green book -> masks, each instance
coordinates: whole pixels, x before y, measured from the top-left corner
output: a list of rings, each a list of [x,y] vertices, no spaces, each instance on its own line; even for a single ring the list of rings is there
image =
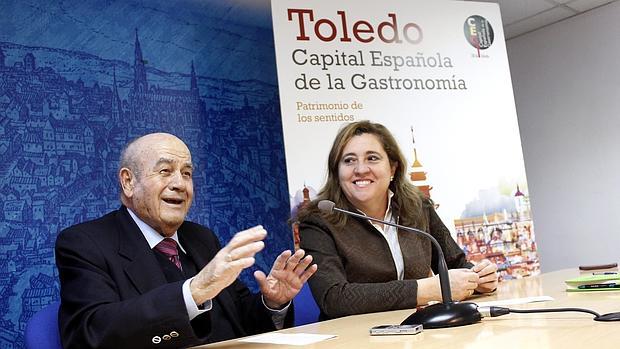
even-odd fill
[[[567,286],[566,291],[569,292],[579,292],[602,291],[620,291],[620,274],[604,274],[602,275],[586,275],[571,279],[565,280]]]

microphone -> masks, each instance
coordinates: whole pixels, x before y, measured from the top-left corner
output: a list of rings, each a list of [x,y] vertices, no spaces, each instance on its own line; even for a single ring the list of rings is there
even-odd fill
[[[461,326],[475,323],[481,321],[481,315],[477,309],[477,304],[470,302],[452,302],[448,269],[443,252],[440,245],[434,237],[425,231],[412,227],[408,227],[367,216],[335,207],[335,203],[328,200],[321,200],[318,204],[318,208],[322,211],[328,213],[335,211],[366,220],[370,220],[425,236],[431,241],[438,254],[438,273],[440,281],[440,286],[442,298],[442,302],[428,306],[415,312],[403,321],[400,325],[405,325],[422,324],[424,329],[431,328],[443,328],[448,327]]]

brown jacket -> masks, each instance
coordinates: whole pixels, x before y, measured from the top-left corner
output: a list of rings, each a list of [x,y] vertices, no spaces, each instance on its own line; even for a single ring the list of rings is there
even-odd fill
[[[351,217],[346,227],[338,229],[319,213],[308,216],[300,222],[300,247],[313,256],[319,267],[317,272],[309,281],[312,292],[321,312],[321,320],[357,314],[402,309],[415,308],[417,304],[417,279],[428,277],[432,268],[437,273],[436,253],[432,248],[432,243],[424,236],[407,231],[398,230],[398,238],[404,261],[404,280],[397,280],[396,268],[387,242],[380,232],[371,225],[368,221]],[[426,220],[421,229],[428,232],[437,239],[443,250],[449,269],[471,266],[430,203],[425,203]],[[398,207],[394,207],[393,201],[393,216],[398,217]]]

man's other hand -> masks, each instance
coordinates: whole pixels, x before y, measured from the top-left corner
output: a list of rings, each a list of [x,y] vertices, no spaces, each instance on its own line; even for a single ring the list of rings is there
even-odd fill
[[[282,307],[296,296],[302,288],[304,283],[317,271],[317,264],[312,264],[312,256],[308,255],[304,257],[306,251],[299,249],[294,254],[289,250],[282,252],[276,259],[270,272],[267,276],[261,271],[256,271],[254,274],[264,298],[265,303],[269,308],[278,309]]]

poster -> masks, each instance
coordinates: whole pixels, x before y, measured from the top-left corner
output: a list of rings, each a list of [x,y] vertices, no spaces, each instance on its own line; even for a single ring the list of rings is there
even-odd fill
[[[392,132],[408,159],[410,180],[436,203],[438,214],[471,260],[490,258],[499,265],[502,278],[507,279],[538,273],[539,267],[515,106],[500,13],[497,4],[454,1],[415,1],[393,0],[378,2],[338,1],[271,1],[283,131],[292,215],[304,200],[312,199],[325,183],[328,151],[338,130],[346,122],[369,120],[383,124]]]

